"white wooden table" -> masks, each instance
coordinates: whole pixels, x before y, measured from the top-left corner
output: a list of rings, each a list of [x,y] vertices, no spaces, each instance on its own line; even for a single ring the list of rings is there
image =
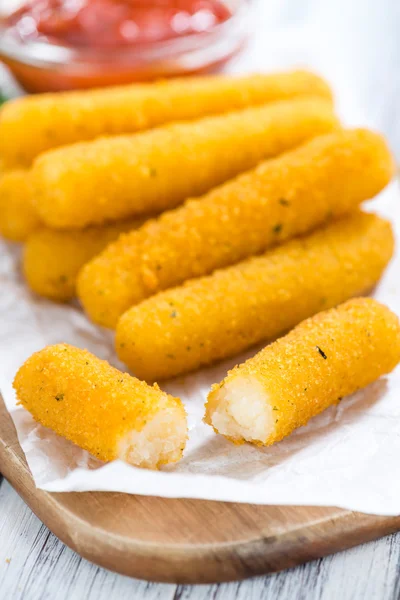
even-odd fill
[[[126,600],[204,600],[208,599],[273,600],[394,600],[400,598],[400,533],[279,574],[238,583],[208,586],[178,586],[141,582],[111,573],[89,563],[68,549],[50,533],[32,513],[4,479],[0,477],[0,600]],[[369,123],[386,133],[398,159],[400,155],[400,58],[400,4],[397,0],[280,0],[259,0],[260,15],[268,16],[268,22],[258,18],[260,39],[266,34],[263,28],[292,27],[311,20],[322,32],[325,43],[335,48],[336,63],[346,70],[348,58],[358,57],[358,67],[354,76],[354,88],[367,102]]]

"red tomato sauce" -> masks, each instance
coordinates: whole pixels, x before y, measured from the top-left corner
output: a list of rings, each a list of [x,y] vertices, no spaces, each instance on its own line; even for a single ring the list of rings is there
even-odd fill
[[[231,13],[227,6],[219,0],[28,0],[21,8],[9,16],[8,24],[14,28],[16,34],[22,41],[47,41],[54,44],[85,48],[114,48],[134,45],[141,46],[166,41],[185,36],[208,32],[231,17]]]

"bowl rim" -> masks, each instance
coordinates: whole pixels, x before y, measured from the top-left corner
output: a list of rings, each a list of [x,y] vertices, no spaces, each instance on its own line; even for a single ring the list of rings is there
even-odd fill
[[[81,64],[110,63],[114,61],[119,64],[126,62],[128,64],[133,62],[150,63],[161,59],[165,60],[175,56],[193,52],[214,44],[220,39],[228,36],[241,38],[247,33],[251,17],[251,0],[242,0],[235,11],[227,20],[204,32],[194,33],[164,41],[152,42],[138,46],[133,45],[119,46],[113,48],[77,47],[54,43],[50,41],[21,41],[12,34],[12,28],[0,17],[0,54],[9,59],[34,66],[40,66],[47,65],[52,67],[68,63]]]

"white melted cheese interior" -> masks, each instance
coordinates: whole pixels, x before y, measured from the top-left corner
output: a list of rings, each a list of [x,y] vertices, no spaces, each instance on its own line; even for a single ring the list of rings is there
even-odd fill
[[[237,376],[217,391],[215,408],[211,416],[211,422],[213,426],[219,433],[239,440],[243,439],[250,442],[258,441],[264,443],[274,429],[274,420],[272,407],[260,382],[255,377],[243,377]]]

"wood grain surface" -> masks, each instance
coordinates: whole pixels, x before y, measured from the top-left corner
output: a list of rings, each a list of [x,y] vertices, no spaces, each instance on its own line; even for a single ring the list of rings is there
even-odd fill
[[[281,570],[376,538],[400,529],[400,518],[375,517],[333,508],[262,506],[193,500],[167,499],[105,492],[75,493],[50,493],[36,489],[17,439],[13,424],[1,400],[0,411],[0,470],[35,513],[52,532],[66,544],[85,558],[110,570],[142,579],[179,583],[199,583],[229,581]]]
[[[146,582],[117,574],[98,567],[84,559],[67,547],[52,534],[31,511],[8,483],[0,479],[0,599],[8,600],[274,600],[399,600],[400,534],[394,534],[370,543],[289,569],[276,574],[258,577],[239,582],[204,585],[179,585]]]

